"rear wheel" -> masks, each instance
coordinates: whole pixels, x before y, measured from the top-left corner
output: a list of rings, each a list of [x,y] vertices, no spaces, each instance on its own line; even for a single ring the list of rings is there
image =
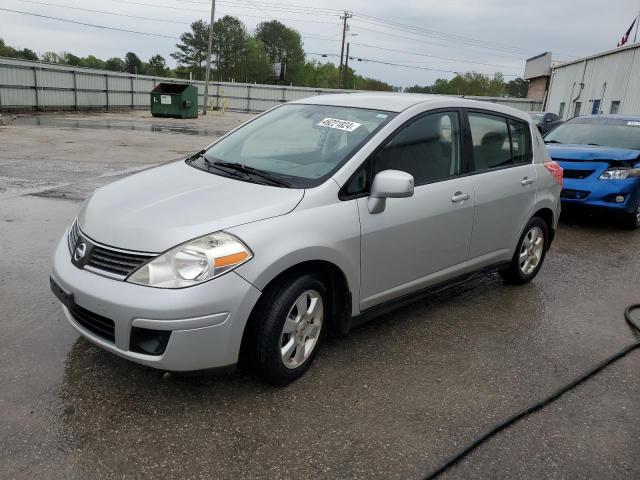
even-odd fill
[[[548,242],[548,227],[545,221],[538,217],[533,217],[525,228],[509,266],[506,270],[500,272],[502,276],[508,283],[517,284],[523,284],[532,280],[538,273],[543,263],[546,253]]]
[[[326,322],[325,313],[329,311],[327,290],[320,277],[312,274],[306,274],[284,281],[266,298],[258,313],[260,321],[256,339],[256,357],[258,369],[263,379],[274,385],[285,385],[299,378],[310,366],[317,352],[323,332],[323,326]]]

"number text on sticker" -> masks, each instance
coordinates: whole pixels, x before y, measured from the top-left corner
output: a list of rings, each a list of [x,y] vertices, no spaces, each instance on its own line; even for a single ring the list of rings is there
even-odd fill
[[[320,126],[342,130],[348,132],[352,132],[362,125],[359,123],[345,120],[329,118],[326,118],[316,125]]]

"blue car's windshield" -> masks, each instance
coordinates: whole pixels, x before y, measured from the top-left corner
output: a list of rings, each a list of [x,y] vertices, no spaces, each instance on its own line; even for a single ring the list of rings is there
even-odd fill
[[[602,118],[576,118],[565,123],[544,137],[545,143],[579,144],[584,145],[597,145],[610,147],[640,150],[640,118],[636,121],[627,119],[600,117]]]

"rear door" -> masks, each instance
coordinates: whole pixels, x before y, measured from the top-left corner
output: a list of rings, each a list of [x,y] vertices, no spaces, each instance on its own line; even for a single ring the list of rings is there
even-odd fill
[[[522,230],[535,205],[536,191],[536,172],[533,163],[531,134],[529,124],[521,120],[486,111],[468,111],[467,115],[471,139],[473,162],[472,168],[475,199],[475,212],[469,258],[475,260],[472,266],[479,267],[509,259],[513,252]]]
[[[470,177],[464,175],[462,144],[462,111],[439,111],[417,117],[400,128],[370,159],[371,178],[378,172],[391,169],[404,171],[413,175],[415,184],[414,196],[407,198],[388,198],[384,212],[372,214],[368,211],[366,195],[358,199],[361,227],[361,310],[410,293],[460,274],[467,259],[473,221],[473,185]]]

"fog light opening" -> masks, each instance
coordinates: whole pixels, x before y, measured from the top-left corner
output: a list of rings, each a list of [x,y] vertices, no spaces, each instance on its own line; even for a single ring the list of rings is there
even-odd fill
[[[139,353],[158,356],[163,354],[167,346],[172,331],[170,331],[147,329],[138,327],[132,327],[131,331],[130,350],[134,352]]]

